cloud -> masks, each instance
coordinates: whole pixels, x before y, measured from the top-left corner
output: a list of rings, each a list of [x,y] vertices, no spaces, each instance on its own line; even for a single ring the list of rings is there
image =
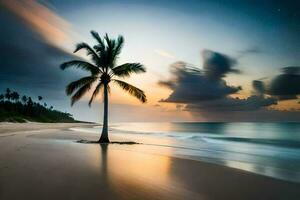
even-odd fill
[[[202,56],[204,61],[203,66],[204,72],[207,78],[215,79],[219,79],[225,77],[225,75],[231,72],[238,73],[241,71],[232,68],[237,64],[237,60],[226,55],[208,50],[204,50],[203,52],[202,50]]]
[[[178,111],[182,111],[184,107],[184,105],[178,104],[176,106],[176,110]]]
[[[273,78],[266,92],[268,94],[276,96],[280,99],[297,99],[297,95],[299,95],[300,93],[300,67],[296,66],[292,66],[294,67],[286,67],[282,69],[283,73]]]
[[[244,99],[236,98],[232,98],[231,95],[239,92],[242,88],[239,86],[229,86],[224,79],[229,73],[240,73],[240,71],[233,68],[238,63],[235,59],[220,53],[207,50],[204,50],[202,54],[203,56],[203,70],[194,67],[182,61],[171,64],[171,71],[172,77],[168,80],[161,81],[158,83],[172,90],[171,94],[165,99],[163,99],[159,102],[164,102],[185,104],[186,106],[181,109],[195,113],[208,112],[220,113],[238,111],[251,111],[264,109],[269,106],[277,104],[277,99],[272,97],[265,97],[264,92],[265,90],[263,82],[259,81],[253,81],[253,87],[256,93]]]
[[[252,81],[252,86],[253,88],[255,93],[259,95],[260,95],[264,94],[265,90],[265,86],[263,82],[259,80],[256,80]]]
[[[242,88],[239,86],[236,87],[232,86],[228,86],[225,80],[221,79],[231,72],[235,72],[239,71],[232,68],[236,61],[229,57],[219,53],[206,50],[203,52],[204,64],[204,70],[201,70],[190,65],[184,62],[176,62],[171,65],[171,69],[172,79],[165,81],[160,81],[159,84],[166,87],[172,89],[172,92],[168,98],[160,100],[162,102],[185,103],[190,103],[209,100],[213,100],[223,98],[231,94],[237,93]]]
[[[286,67],[282,68],[282,74],[280,74],[271,79],[271,83],[267,84],[262,81],[256,81],[254,82],[256,90],[260,90],[261,93],[267,94],[277,98],[280,100],[295,99],[297,99],[297,95],[300,95],[300,67],[298,66],[288,66],[290,67]]]
[[[70,28],[70,24],[65,20],[49,9],[43,5],[35,1],[17,0],[19,1],[13,0],[9,1],[0,1],[0,5],[2,4],[4,7],[20,19],[29,27],[34,31],[40,35],[43,39],[50,43],[55,44],[59,46],[60,44],[65,42],[66,40],[70,39],[67,33],[68,29]]]
[[[292,122],[299,122],[300,118],[300,112],[298,111],[285,111],[273,110],[265,109],[262,109],[258,110],[254,111],[256,112],[250,111],[245,111],[217,112],[211,112],[200,111],[202,112],[196,111],[194,112],[190,111],[194,118],[194,120],[209,121],[231,122],[281,122],[285,121]]]
[[[191,111],[199,111],[212,112],[210,111],[217,112],[222,112],[243,111],[255,111],[271,105],[276,105],[277,103],[277,99],[270,97],[266,97],[254,95],[252,95],[247,98],[244,99],[227,97],[224,98],[211,101],[207,101],[199,102],[194,104],[190,104],[190,103],[186,106],[186,110]]]
[[[176,57],[174,55],[164,50],[160,49],[156,49],[154,52],[159,55],[163,57],[174,59]]]
[[[51,26],[45,22],[46,23],[40,23],[41,20],[33,18],[35,17],[39,18],[37,8],[44,9],[43,7],[38,7],[37,3],[21,1],[9,1],[15,3],[20,12],[18,14],[10,8],[0,13],[1,32],[0,43],[0,54],[1,58],[0,67],[1,71],[0,76],[0,88],[11,87],[21,90],[25,90],[37,94],[42,95],[56,99],[64,97],[64,88],[67,82],[78,76],[75,74],[70,74],[62,73],[59,67],[61,62],[74,58],[72,55],[58,47],[48,38],[53,37],[53,41],[58,39],[54,37],[61,35],[56,33],[60,26],[59,23],[55,29],[52,18],[44,19],[46,21],[51,22]],[[20,4],[27,4],[31,6],[27,7],[19,8]],[[54,17],[54,13],[51,15],[48,14],[42,17],[50,16]],[[41,9],[40,13],[44,13],[46,11]],[[47,32],[47,38],[43,36]],[[27,18],[26,12],[28,16],[35,15]],[[33,90],[28,90],[31,88],[36,88]]]
[[[259,47],[255,46],[254,47],[245,49],[245,50],[238,51],[239,55],[238,56],[239,59],[245,56],[251,55],[254,54],[258,54],[262,53],[261,49]]]

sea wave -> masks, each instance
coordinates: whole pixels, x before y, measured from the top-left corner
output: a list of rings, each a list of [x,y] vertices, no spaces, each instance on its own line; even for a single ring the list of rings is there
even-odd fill
[[[202,137],[202,139],[208,142],[224,141],[237,142],[248,143],[257,144],[268,145],[284,147],[295,148],[300,148],[300,141],[290,140],[277,140],[258,138],[250,138],[232,137]]]
[[[232,142],[241,143],[248,143],[255,144],[268,145],[284,147],[295,148],[300,148],[300,141],[294,140],[273,139],[259,138],[234,137],[230,136],[213,134],[205,133],[201,133],[179,132],[174,132],[172,133],[159,131],[161,132],[155,131],[148,132],[142,131],[130,131],[126,130],[114,129],[120,131],[123,133],[134,134],[153,135],[163,137],[168,137],[175,138],[181,140],[197,140],[206,142],[211,143]]]

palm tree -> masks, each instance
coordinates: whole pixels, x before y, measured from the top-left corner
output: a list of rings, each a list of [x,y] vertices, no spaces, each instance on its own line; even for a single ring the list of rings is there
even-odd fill
[[[0,101],[1,103],[4,99],[4,95],[2,94],[0,94]]]
[[[6,90],[5,97],[9,102],[11,98],[11,91],[8,87]]]
[[[19,101],[20,96],[19,93],[14,91],[15,92],[12,92],[10,96],[11,96],[11,98],[15,103]]]
[[[22,97],[22,101],[24,105],[27,103],[27,96],[25,95],[23,96]]]
[[[27,104],[28,107],[32,107],[34,104],[34,103],[31,97],[28,97]]]
[[[126,63],[121,65],[117,65],[116,62],[124,44],[124,39],[121,35],[116,39],[110,39],[107,34],[102,39],[97,32],[91,31],[92,37],[96,40],[97,44],[93,48],[86,43],[78,43],[74,52],[75,53],[82,49],[86,50],[88,56],[90,56],[92,62],[88,62],[83,60],[74,60],[64,63],[60,66],[62,70],[71,67],[79,68],[90,73],[89,76],[86,76],[67,85],[66,90],[66,95],[72,95],[71,100],[71,106],[92,88],[93,83],[97,83],[89,102],[89,107],[99,92],[103,90],[104,102],[104,113],[102,133],[98,142],[101,143],[109,143],[108,132],[108,94],[110,91],[110,83],[112,82],[118,85],[124,90],[144,103],[147,101],[145,93],[140,89],[121,80],[114,78],[117,77],[124,78],[128,77],[133,73],[141,73],[146,71],[145,67],[139,63]]]

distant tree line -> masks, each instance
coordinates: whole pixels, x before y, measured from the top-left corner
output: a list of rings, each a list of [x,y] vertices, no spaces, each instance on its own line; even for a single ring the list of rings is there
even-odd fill
[[[47,103],[42,101],[44,97],[40,96],[37,97],[38,101],[37,102],[32,99],[32,97],[24,95],[21,95],[17,92],[7,88],[4,94],[0,94],[0,121],[24,122],[28,121],[47,122],[73,122],[75,121],[71,114],[64,112],[59,111],[54,109],[53,106],[48,106]]]

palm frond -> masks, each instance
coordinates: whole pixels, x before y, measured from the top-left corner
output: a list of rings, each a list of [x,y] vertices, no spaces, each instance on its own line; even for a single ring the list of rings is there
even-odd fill
[[[105,47],[105,46],[104,42],[101,38],[97,32],[92,30],[91,33],[91,35],[95,38],[98,43],[99,44],[94,46],[94,49],[96,49],[97,52],[97,48],[95,48],[96,47],[106,48]]]
[[[92,36],[98,41],[98,44],[93,47],[98,54],[98,55],[100,58],[101,66],[103,67],[103,71],[109,71],[105,69],[114,67],[119,54],[120,54],[124,43],[124,39],[123,36],[117,36],[119,37],[115,40],[116,39],[110,39],[107,33],[102,40],[102,38],[101,38],[97,32],[93,31],[91,31]]]
[[[115,40],[114,39],[110,39],[107,33],[106,33],[104,37],[104,41],[105,40],[107,45],[109,49],[113,49],[115,45]]]
[[[109,61],[110,59],[108,57],[108,52],[106,46],[102,46],[98,44],[93,47],[98,54],[100,58],[98,65],[99,66],[100,66],[103,72],[107,72],[108,71]]]
[[[99,77],[91,76],[86,76],[88,77],[84,77],[78,80],[74,81],[70,83],[66,86],[66,93],[67,95],[71,95],[74,91],[86,84],[91,83],[92,83]]]
[[[88,82],[78,89],[75,93],[71,98],[71,106],[73,106],[75,102],[76,102],[84,96],[84,94],[85,94],[90,90],[93,83],[93,81],[89,81],[91,82]]]
[[[112,80],[119,85],[122,89],[126,91],[130,94],[138,99],[143,103],[147,102],[146,96],[144,92],[140,89],[125,82],[120,80],[114,79]]]
[[[146,70],[144,66],[142,64],[138,63],[125,63],[125,64],[118,66],[112,69],[113,74],[120,77],[127,77],[131,75],[133,73],[141,73],[146,72]]]
[[[113,68],[114,67],[115,59],[113,55],[114,55],[114,51],[116,43],[114,39],[110,39],[107,33],[106,34],[104,38],[106,42],[107,46],[105,53],[106,57],[106,66],[110,68]]]
[[[101,69],[94,65],[88,62],[80,60],[73,60],[71,61],[62,63],[60,66],[61,69],[64,70],[71,67],[79,68],[87,71],[91,72],[91,74],[97,74],[101,73]]]
[[[115,46],[113,50],[113,59],[117,60],[116,59],[119,54],[120,54],[124,44],[124,37],[120,35],[121,36],[117,36],[119,37],[117,38]]]
[[[79,43],[77,44],[75,49],[74,52],[75,53],[80,50],[83,49],[85,49],[87,51],[87,55],[90,55],[92,59],[96,65],[99,65],[100,58],[99,57],[92,47],[90,47],[87,43],[81,42],[83,43]]]
[[[99,64],[101,67],[103,71],[108,71],[105,68],[107,61],[106,50],[106,46],[104,41],[99,35],[96,31],[91,31],[92,36],[95,38],[98,43],[98,44],[93,46],[93,47],[98,54],[99,58],[100,56],[100,60]]]
[[[110,79],[114,76],[123,77],[121,78],[127,77],[134,73],[141,73],[146,71],[145,67],[139,63],[126,63],[122,65],[116,67],[116,61],[121,51],[124,44],[124,37],[119,35],[117,39],[110,39],[107,33],[104,37],[100,37],[96,31],[91,31],[92,37],[97,41],[96,45],[92,47],[85,43],[78,43],[74,52],[75,53],[82,49],[86,50],[88,56],[90,56],[92,62],[91,63],[81,60],[74,60],[61,64],[60,68],[63,70],[72,67],[82,69],[91,73],[91,75],[82,78],[78,80],[74,81],[67,85],[66,90],[67,95],[71,95],[71,106],[82,97],[86,93],[90,90],[94,82],[102,78],[104,82],[98,82],[94,91],[89,101],[90,106],[94,100],[106,83],[108,92],[110,92],[110,88],[108,84],[110,80],[116,83],[124,90],[144,103],[147,101],[145,93],[140,89],[123,81],[115,79]],[[103,76],[104,74],[110,77],[106,80]]]
[[[94,99],[98,94],[100,92],[104,85],[102,82],[99,82],[94,91],[89,101],[89,105],[90,107]]]

